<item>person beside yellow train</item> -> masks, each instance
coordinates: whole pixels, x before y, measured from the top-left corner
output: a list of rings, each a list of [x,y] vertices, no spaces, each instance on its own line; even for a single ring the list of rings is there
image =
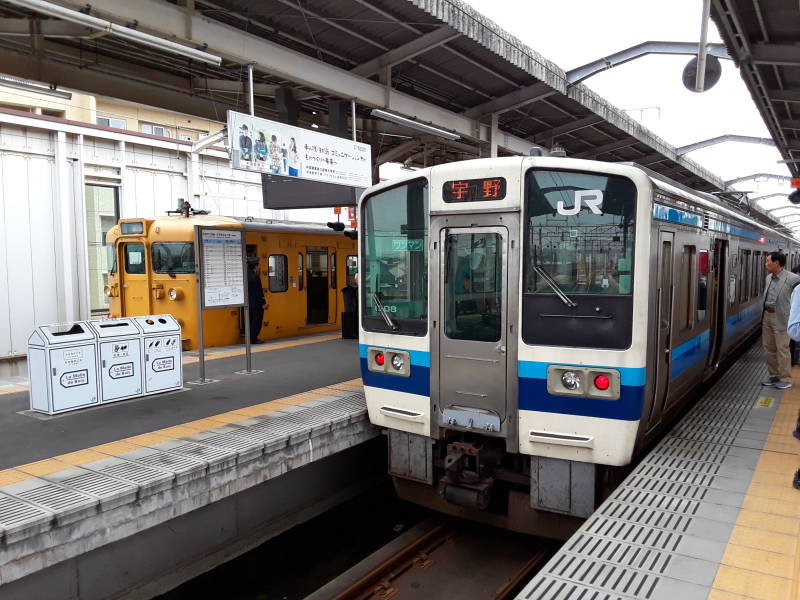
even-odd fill
[[[248,271],[248,290],[250,341],[251,344],[261,344],[264,342],[258,338],[260,332],[263,324],[263,316],[267,305],[261,280],[260,273],[260,260],[256,257],[251,257],[247,259]]]

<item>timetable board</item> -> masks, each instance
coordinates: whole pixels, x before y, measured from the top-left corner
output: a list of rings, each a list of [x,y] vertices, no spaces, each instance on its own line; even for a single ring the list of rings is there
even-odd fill
[[[199,227],[197,238],[200,243],[198,247],[203,308],[218,308],[244,306],[246,297],[245,278],[243,232],[237,229],[211,228]]]

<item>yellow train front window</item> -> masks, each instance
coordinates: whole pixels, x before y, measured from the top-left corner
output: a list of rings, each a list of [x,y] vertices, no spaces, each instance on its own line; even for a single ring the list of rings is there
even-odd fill
[[[154,272],[165,274],[183,274],[195,272],[194,249],[193,243],[189,242],[159,242],[152,245],[152,262]]]

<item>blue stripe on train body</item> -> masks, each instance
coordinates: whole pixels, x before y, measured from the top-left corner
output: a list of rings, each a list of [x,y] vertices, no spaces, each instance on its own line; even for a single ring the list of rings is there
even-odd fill
[[[519,409],[523,410],[556,413],[600,418],[635,421],[641,417],[643,407],[646,372],[646,368],[614,367],[587,365],[568,365],[561,363],[550,363],[527,361],[520,361],[518,370],[519,382]],[[550,394],[547,390],[547,369],[550,364],[619,371],[621,380],[620,399],[612,400]]]
[[[697,213],[672,207],[657,203],[653,203],[652,217],[657,220],[665,221],[687,225],[699,228],[703,227],[703,216]],[[740,237],[754,241],[758,241],[763,243],[764,236],[763,232],[759,232],[746,229],[730,223],[713,218],[708,218],[708,229],[719,232]],[[771,244],[774,240],[769,240]]]
[[[645,368],[613,367],[589,365],[572,365],[520,360],[518,364],[519,392],[519,410],[526,410],[625,420],[636,420],[640,418],[644,400],[644,391],[647,377]],[[558,396],[547,393],[547,368],[552,364],[614,370],[620,371],[621,381],[620,398],[614,401],[568,396]],[[367,345],[361,344],[359,348],[363,385],[430,397],[430,353],[422,351],[408,350],[412,366],[409,378],[369,371],[367,361]],[[670,378],[674,379],[699,362],[706,360],[710,347],[710,332],[707,330],[672,350],[672,364]],[[760,302],[726,319],[726,338],[750,326],[753,320],[761,315],[762,307]],[[389,349],[404,349],[385,347]]]
[[[751,326],[753,320],[762,315],[763,309],[763,303],[759,302],[754,305],[726,319],[726,337],[734,335]]]
[[[710,345],[710,331],[707,330],[671,350],[671,379],[674,379],[699,362],[705,360],[708,356]]]

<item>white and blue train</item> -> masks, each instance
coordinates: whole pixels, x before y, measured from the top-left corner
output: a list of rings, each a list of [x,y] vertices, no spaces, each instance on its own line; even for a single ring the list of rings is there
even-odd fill
[[[550,157],[517,157],[467,161],[424,169],[368,189],[360,201],[360,350],[362,377],[371,422],[389,431],[389,469],[401,497],[448,512],[518,531],[563,537],[597,506],[619,475],[737,350],[752,340],[760,327],[765,255],[778,248],[789,256],[790,266],[798,264],[800,246],[776,223],[707,194],[691,190],[635,165]]]

